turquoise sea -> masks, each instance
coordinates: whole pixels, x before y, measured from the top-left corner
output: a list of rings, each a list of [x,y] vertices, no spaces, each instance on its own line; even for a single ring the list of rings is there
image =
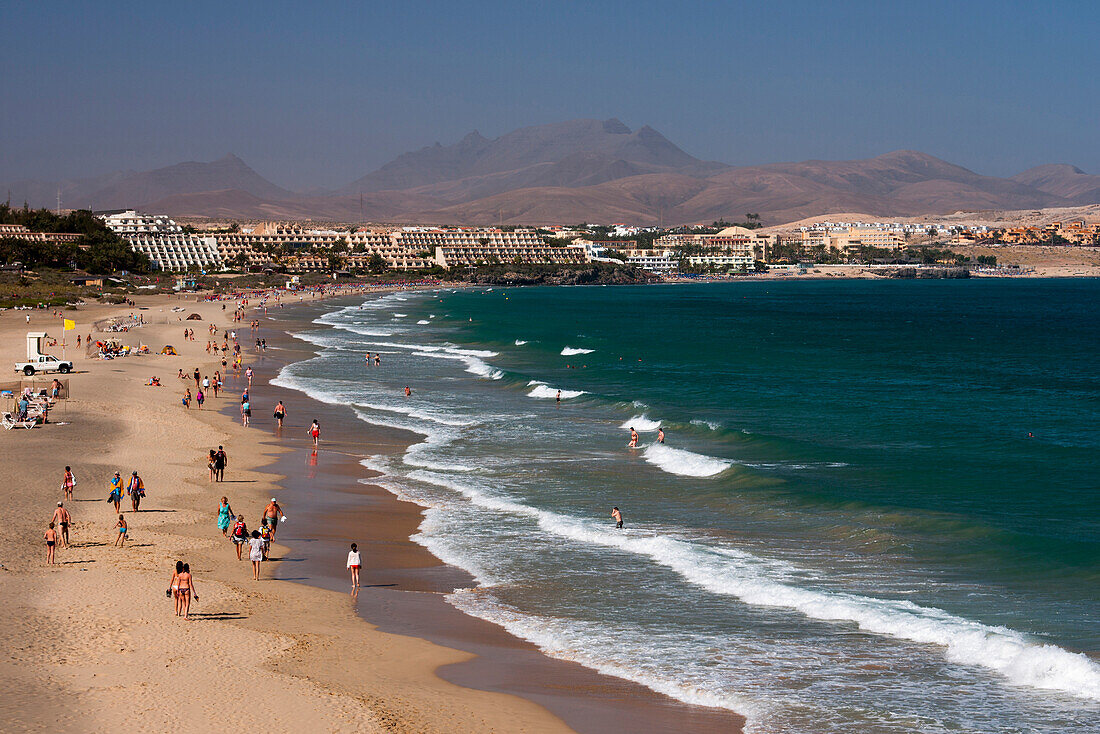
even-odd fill
[[[317,345],[318,357],[287,366],[275,382],[331,403],[351,404],[363,422],[412,430],[424,438],[399,457],[365,457],[363,465],[381,472],[383,486],[428,508],[416,541],[478,578],[479,586],[450,594],[451,604],[533,641],[549,654],[634,680],[688,702],[737,709],[757,732],[1100,732],[1100,280],[806,281],[802,280],[666,286],[486,289],[393,294],[331,309],[299,336]],[[616,531],[610,516],[612,505],[622,509],[627,526]],[[631,425],[641,433],[639,449],[627,448]],[[380,367],[364,365],[365,351],[382,354]],[[658,424],[666,430],[666,444],[655,443]]]

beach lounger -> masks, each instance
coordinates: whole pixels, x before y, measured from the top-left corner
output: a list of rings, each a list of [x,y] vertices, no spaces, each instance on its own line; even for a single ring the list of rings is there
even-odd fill
[[[31,429],[36,425],[37,421],[33,420],[20,421],[13,418],[12,413],[4,413],[2,423],[5,429],[22,428]]]

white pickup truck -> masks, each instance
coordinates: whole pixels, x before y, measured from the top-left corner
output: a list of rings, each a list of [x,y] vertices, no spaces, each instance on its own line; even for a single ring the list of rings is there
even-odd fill
[[[52,372],[54,371],[66,374],[72,371],[74,364],[70,361],[63,361],[49,355],[39,355],[35,361],[29,361],[21,363],[16,363],[14,370],[23,372],[26,376],[31,376],[39,372]]]
[[[27,337],[27,362],[15,363],[15,371],[31,376],[39,372],[59,372],[65,375],[73,370],[73,361],[59,360],[55,357],[41,352],[42,340],[48,338],[46,333],[28,332]]]

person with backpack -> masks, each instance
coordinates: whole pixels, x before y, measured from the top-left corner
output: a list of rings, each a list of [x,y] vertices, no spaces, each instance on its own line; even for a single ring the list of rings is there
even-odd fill
[[[141,499],[145,496],[145,489],[144,484],[137,471],[133,471],[127,489],[131,499],[133,512],[138,512]]]
[[[242,560],[242,556],[243,544],[247,542],[249,535],[247,527],[242,516],[237,516],[236,521],[233,526],[231,534],[232,541],[236,547],[236,552],[238,560]]]

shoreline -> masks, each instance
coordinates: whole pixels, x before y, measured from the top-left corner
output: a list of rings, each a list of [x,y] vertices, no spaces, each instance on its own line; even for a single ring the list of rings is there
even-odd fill
[[[0,707],[8,731],[199,731],[244,727],[276,731],[418,732],[489,731],[569,732],[568,727],[542,707],[518,697],[459,687],[435,675],[435,669],[471,656],[417,638],[380,632],[355,615],[345,595],[301,584],[270,584],[271,566],[263,564],[260,583],[252,582],[248,563],[237,561],[229,540],[219,537],[215,521],[218,497],[226,493],[236,511],[255,522],[276,485],[269,466],[282,449],[264,444],[262,433],[228,422],[218,409],[231,404],[244,379],[227,380],[227,391],[202,410],[185,410],[178,399],[187,383],[171,376],[178,369],[201,365],[212,374],[213,358],[203,352],[202,333],[213,318],[220,330],[233,327],[219,303],[182,301],[204,315],[202,322],[150,324],[119,336],[150,344],[155,354],[104,362],[76,355],[76,371],[68,377],[72,398],[53,410],[51,425],[4,432],[8,473],[16,478],[3,496],[9,520],[0,527],[0,612],[9,623],[0,631],[0,678],[7,688]],[[107,479],[113,470],[139,469],[149,493],[138,514],[123,507],[130,526],[128,547],[114,548],[113,508],[103,506]],[[58,548],[59,567],[45,566],[42,533],[61,494],[59,476],[68,463],[79,479],[71,508],[73,548]],[[20,312],[0,314],[0,359],[19,359],[27,329],[59,331],[56,317],[35,311],[29,327]],[[192,563],[197,594],[190,622],[175,618],[164,594],[176,558]],[[75,314],[80,334],[98,319],[144,309],[154,322],[180,300],[139,296],[136,308],[94,305]],[[221,443],[231,454],[225,483],[211,486],[205,473],[205,451]],[[292,553],[275,543],[271,557],[292,568]],[[183,326],[196,327],[196,342],[179,342]],[[181,357],[156,354],[164,343],[177,345]],[[165,389],[145,385],[151,374],[160,375]]]
[[[344,409],[318,402],[295,389],[267,388],[294,394],[292,399],[280,394],[289,409],[285,434],[296,448],[278,456],[269,469],[284,477],[282,493],[290,497],[309,495],[311,508],[294,510],[293,529],[309,525],[306,557],[277,577],[347,593],[346,580],[333,569],[342,570],[344,547],[316,559],[323,541],[358,540],[364,558],[363,587],[355,605],[360,617],[384,631],[409,635],[474,655],[467,660],[439,667],[435,672],[441,678],[464,687],[520,696],[541,705],[581,734],[610,731],[665,731],[686,727],[692,731],[737,732],[744,726],[744,717],[734,712],[687,704],[633,682],[601,673],[573,662],[553,658],[495,624],[466,614],[446,602],[444,596],[456,588],[477,586],[466,571],[447,565],[411,539],[423,518],[423,507],[403,500],[369,481],[378,474],[361,466],[358,459],[378,452],[379,445],[399,454],[420,435],[365,423]],[[317,355],[317,348],[290,336],[281,324],[267,324],[259,334],[273,344],[289,338],[298,345],[295,357],[261,362],[256,376],[266,386],[283,364]],[[304,430],[313,417],[319,417],[323,428],[321,447],[314,455]],[[297,422],[290,419],[303,409],[311,411]],[[356,528],[371,527],[367,536],[353,534]],[[279,438],[278,445],[286,447],[288,439]],[[260,421],[273,422],[261,412]],[[279,337],[269,332],[274,325]]]

